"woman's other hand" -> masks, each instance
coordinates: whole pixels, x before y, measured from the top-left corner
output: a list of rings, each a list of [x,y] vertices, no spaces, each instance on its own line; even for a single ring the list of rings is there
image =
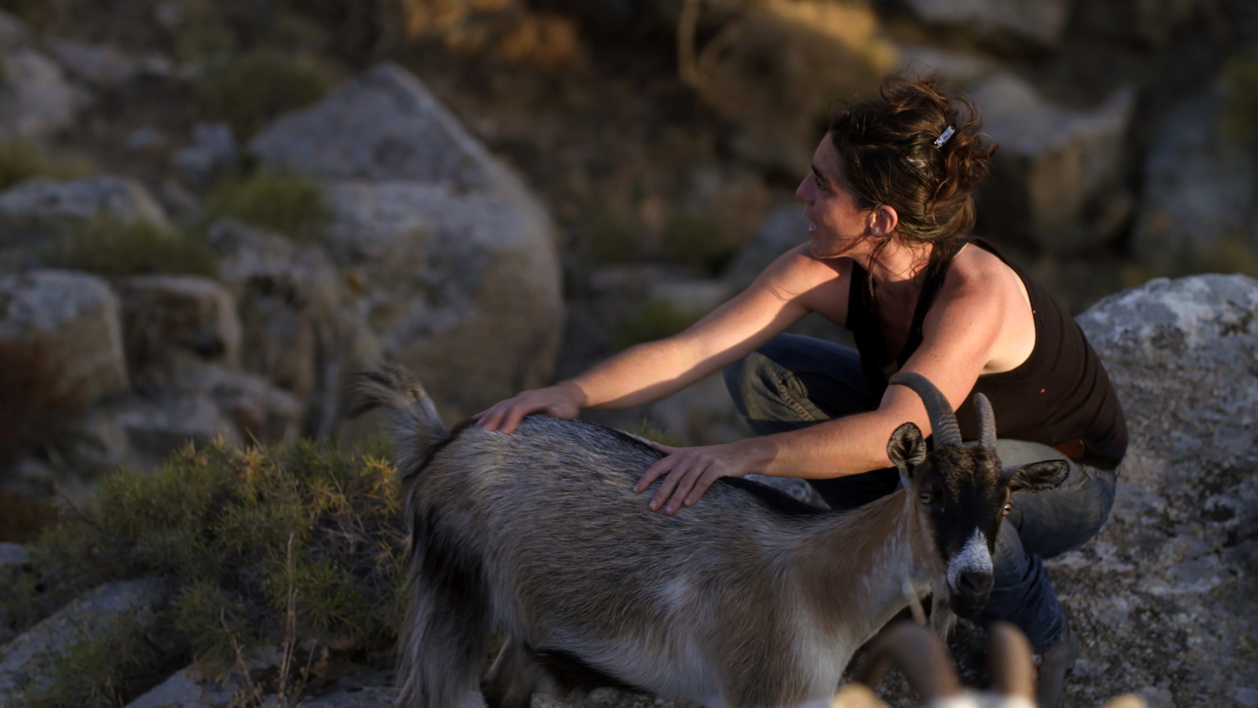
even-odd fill
[[[652,465],[637,482],[633,489],[635,493],[641,493],[658,479],[663,478],[663,482],[648,504],[649,508],[654,511],[663,510],[665,514],[673,515],[684,506],[693,506],[714,482],[721,477],[742,477],[755,470],[748,456],[739,450],[736,443],[697,447],[681,448],[652,443],[653,447],[668,454]]]
[[[539,412],[561,418],[575,418],[579,413],[584,396],[577,386],[565,382],[554,386],[522,392],[511,398],[499,402],[471,417],[481,427],[510,434],[514,432],[523,418],[529,414]]]

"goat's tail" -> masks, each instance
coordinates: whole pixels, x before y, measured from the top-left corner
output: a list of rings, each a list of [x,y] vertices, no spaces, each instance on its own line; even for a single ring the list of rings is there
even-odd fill
[[[353,401],[345,414],[350,418],[377,408],[383,407],[392,411],[390,436],[394,446],[395,464],[399,475],[406,476],[413,472],[435,446],[449,437],[449,432],[443,424],[433,403],[421,385],[404,368],[381,362],[375,368],[352,374],[347,383]]]
[[[400,629],[397,708],[473,708],[480,705],[477,689],[481,666],[486,655],[492,620],[484,569],[479,557],[442,530],[438,512],[430,510],[419,514],[413,520],[412,564],[407,587],[408,611]]]

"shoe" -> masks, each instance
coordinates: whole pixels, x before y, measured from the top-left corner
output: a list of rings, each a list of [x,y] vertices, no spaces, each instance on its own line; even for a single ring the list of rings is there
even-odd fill
[[[1036,696],[1038,708],[1061,708],[1064,701],[1065,675],[1073,666],[1077,658],[1079,650],[1078,639],[1066,621],[1059,641],[1045,652],[1032,654],[1032,661],[1036,669]]]

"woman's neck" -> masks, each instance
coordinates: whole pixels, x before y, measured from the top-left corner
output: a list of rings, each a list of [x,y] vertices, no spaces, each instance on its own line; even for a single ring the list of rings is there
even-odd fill
[[[915,294],[920,291],[925,280],[927,269],[934,246],[930,243],[919,245],[907,245],[898,239],[894,239],[879,251],[874,251],[856,258],[869,275],[881,296],[897,298],[909,297],[915,300]]]

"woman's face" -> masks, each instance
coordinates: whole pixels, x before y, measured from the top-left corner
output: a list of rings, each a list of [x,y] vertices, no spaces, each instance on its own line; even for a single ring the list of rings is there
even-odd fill
[[[859,209],[855,195],[842,178],[840,159],[827,134],[821,141],[814,154],[810,172],[796,190],[796,196],[805,202],[804,213],[809,222],[810,253],[816,258],[831,258],[856,255],[873,246],[868,229],[875,210]]]

